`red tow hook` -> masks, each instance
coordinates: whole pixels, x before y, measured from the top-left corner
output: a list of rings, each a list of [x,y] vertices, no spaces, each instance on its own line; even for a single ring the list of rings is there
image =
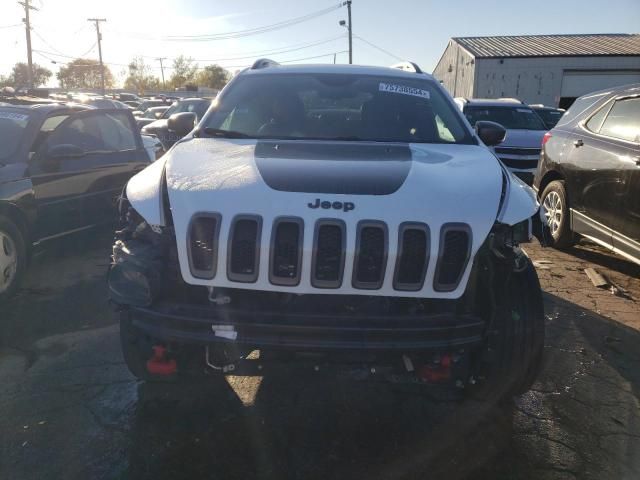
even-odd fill
[[[177,367],[175,359],[168,359],[166,356],[166,348],[161,345],[156,345],[152,347],[153,349],[153,356],[146,362],[147,369],[150,374],[166,376],[171,375],[176,373]]]
[[[449,380],[451,375],[451,356],[448,354],[444,354],[441,359],[439,365],[423,365],[417,372],[418,377],[424,381],[431,383],[436,383]]]

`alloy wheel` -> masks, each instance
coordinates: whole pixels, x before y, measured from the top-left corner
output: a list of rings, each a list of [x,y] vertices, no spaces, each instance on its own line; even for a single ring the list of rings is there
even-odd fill
[[[16,276],[18,263],[18,257],[15,243],[11,237],[4,231],[0,231],[0,294],[9,289]]]
[[[559,232],[563,219],[563,209],[562,200],[558,192],[552,190],[548,193],[543,202],[543,205],[545,209],[545,216],[549,227],[555,239],[559,233]]]

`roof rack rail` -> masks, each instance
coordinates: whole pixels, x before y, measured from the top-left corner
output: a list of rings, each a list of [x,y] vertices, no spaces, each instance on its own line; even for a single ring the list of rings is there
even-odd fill
[[[280,64],[270,59],[265,58],[261,58],[261,59],[256,60],[253,64],[251,68],[253,70],[266,68],[268,67],[279,66]]]
[[[417,64],[413,62],[407,61],[403,62],[402,62],[392,65],[391,68],[395,68],[400,69],[404,71],[421,74],[423,72]]]

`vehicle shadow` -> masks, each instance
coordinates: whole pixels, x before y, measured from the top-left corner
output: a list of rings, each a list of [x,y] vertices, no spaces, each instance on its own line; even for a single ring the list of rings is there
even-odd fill
[[[114,321],[106,299],[106,274],[110,259],[110,247],[113,237],[113,228],[102,227],[51,241],[46,247],[35,254],[28,268],[23,284],[13,297],[7,300],[0,306],[1,312],[0,346],[26,347],[36,339],[56,334],[89,328],[105,326]]]
[[[579,243],[565,250],[565,252],[570,254],[580,259],[615,271],[622,274],[636,278],[640,278],[640,266],[599,246],[582,239]]]
[[[236,391],[244,383],[253,383],[255,379],[235,385],[217,377],[198,387],[141,385],[132,433],[128,478],[193,478],[258,479],[423,478],[426,472],[435,478],[442,475],[455,479],[468,477],[469,473],[489,462],[508,446],[511,430],[511,408],[478,402],[459,404],[434,401],[433,397],[424,393],[371,382],[347,382],[310,374],[302,377],[296,371],[262,377],[256,395],[249,401]]]
[[[640,374],[638,370],[640,337],[639,333],[551,295],[546,295],[547,333],[545,365],[533,389],[509,405],[475,401],[453,403],[427,389],[370,381],[354,381],[289,369],[260,377],[212,377],[200,385],[139,385],[137,405],[130,428],[131,441],[126,478],[325,479],[357,478],[378,479],[418,478],[479,479],[556,479],[561,471],[569,478],[636,478],[640,470],[640,418],[637,403]]]

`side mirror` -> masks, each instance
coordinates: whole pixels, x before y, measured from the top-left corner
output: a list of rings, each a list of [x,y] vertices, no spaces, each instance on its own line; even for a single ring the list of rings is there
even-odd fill
[[[475,125],[475,130],[478,136],[486,146],[494,146],[504,142],[506,135],[506,129],[498,123],[489,121],[477,121]]]
[[[70,144],[60,144],[50,147],[47,151],[47,157],[51,159],[67,158],[72,157],[82,157],[86,155],[85,150],[80,147],[76,145]]]
[[[171,115],[168,119],[167,123],[168,129],[176,133],[178,136],[183,137],[193,130],[196,122],[196,115],[191,112],[182,112]]]

